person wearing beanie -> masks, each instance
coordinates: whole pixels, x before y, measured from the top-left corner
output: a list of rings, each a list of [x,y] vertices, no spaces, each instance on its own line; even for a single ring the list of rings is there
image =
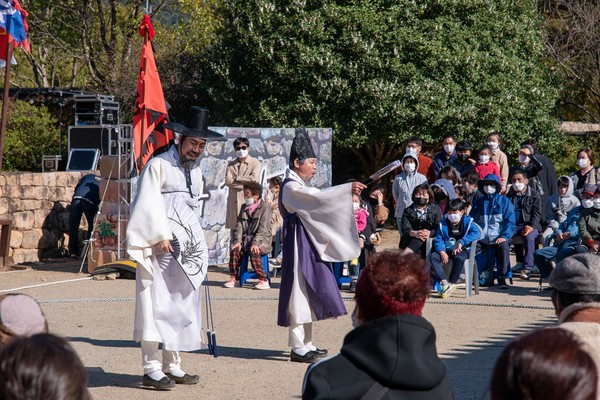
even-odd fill
[[[554,308],[559,321],[560,327],[571,332],[584,343],[584,349],[593,357],[600,375],[600,257],[594,254],[584,253],[567,257],[558,263],[550,275],[549,282],[553,289],[551,297]]]
[[[454,398],[452,386],[447,375],[446,367],[437,355],[435,329],[422,315],[422,310],[430,291],[428,272],[422,259],[416,254],[401,256],[397,250],[386,250],[372,256],[367,267],[362,271],[357,284],[355,296],[355,307],[352,320],[354,329],[346,335],[340,353],[315,364],[308,369],[305,375],[302,399],[399,398],[412,398],[441,400]]]
[[[279,205],[283,221],[283,248],[282,273],[279,296],[277,325],[288,328],[291,361],[311,363],[328,353],[326,349],[320,349],[313,344],[312,331],[313,322],[348,314],[332,271],[331,262],[352,260],[360,255],[360,247],[356,221],[354,217],[352,194],[359,194],[366,186],[359,182],[351,182],[322,190],[310,186],[310,182],[317,170],[317,159],[310,138],[305,129],[298,128],[290,151],[289,166],[279,194]]]
[[[40,333],[48,333],[48,325],[43,312],[38,302],[28,295],[19,293],[10,293],[8,294],[0,295],[0,349],[16,337],[25,337]]]
[[[578,223],[580,244],[576,249],[576,253],[584,253],[588,252],[596,255],[600,250],[600,189],[596,185],[586,184],[581,194],[581,211]]]

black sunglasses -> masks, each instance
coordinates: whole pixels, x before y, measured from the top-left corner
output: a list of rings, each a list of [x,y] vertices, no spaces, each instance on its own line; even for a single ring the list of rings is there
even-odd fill
[[[236,149],[234,150],[244,150],[248,148],[247,146],[238,146],[234,148]]]

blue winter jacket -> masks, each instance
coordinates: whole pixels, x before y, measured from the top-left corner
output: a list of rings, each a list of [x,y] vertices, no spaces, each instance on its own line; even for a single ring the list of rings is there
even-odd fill
[[[499,178],[493,174],[489,174],[483,179],[478,181],[478,190],[481,192],[482,196],[474,201],[470,214],[473,219],[483,230],[483,239],[480,241],[485,244],[492,244],[499,238],[503,238],[507,240],[511,240],[516,223],[516,218],[513,203],[505,196],[500,194],[501,188],[501,184]],[[484,182],[493,182],[496,187],[496,193],[490,195],[485,193],[483,189]]]
[[[467,249],[474,240],[478,240],[480,237],[480,232],[473,220],[470,216],[466,215],[462,218],[464,236],[456,242],[462,243],[463,249]],[[448,230],[448,222],[447,218],[443,218],[439,225],[436,236],[433,241],[433,247],[436,252],[446,251],[445,243],[450,237]]]

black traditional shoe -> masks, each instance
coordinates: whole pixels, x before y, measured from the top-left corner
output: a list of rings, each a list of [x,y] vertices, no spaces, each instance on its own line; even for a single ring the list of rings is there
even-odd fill
[[[176,383],[168,377],[166,376],[160,379],[161,380],[156,380],[152,378],[148,375],[144,373],[142,382],[142,386],[148,386],[153,387],[159,390],[169,390],[176,386]]]
[[[316,356],[320,358],[320,357],[324,357],[328,355],[328,350],[326,349],[322,349],[316,348],[315,350],[311,350],[311,352],[315,354]]]
[[[290,361],[294,362],[313,363],[317,360],[317,356],[314,352],[310,351],[309,351],[303,356],[300,355],[296,353],[292,350],[290,353]]]
[[[179,384],[190,385],[199,383],[199,376],[197,375],[190,375],[186,373],[183,377],[178,377],[173,375],[169,373],[166,373],[166,376],[172,380],[177,384]]]
[[[506,282],[506,279],[498,279],[498,288],[503,290],[507,290],[509,288]]]

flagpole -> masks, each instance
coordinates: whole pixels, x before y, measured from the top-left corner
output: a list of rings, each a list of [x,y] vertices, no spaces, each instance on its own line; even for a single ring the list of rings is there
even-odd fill
[[[0,171],[2,171],[2,166],[4,145],[6,132],[7,123],[8,103],[9,99],[10,73],[10,68],[12,56],[12,41],[9,41],[7,48],[5,71],[3,94],[0,128]]]

